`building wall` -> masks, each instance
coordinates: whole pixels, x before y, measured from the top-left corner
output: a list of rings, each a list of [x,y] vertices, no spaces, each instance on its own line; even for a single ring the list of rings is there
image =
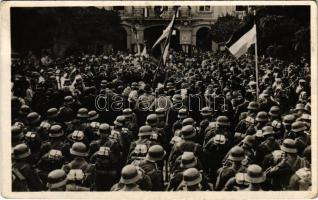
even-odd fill
[[[216,21],[218,17],[223,16],[227,14],[234,15],[241,15],[243,12],[237,12],[235,6],[211,6],[207,7],[197,6],[195,7],[183,6],[179,8],[179,16],[176,20],[175,27],[180,33],[179,43],[186,52],[188,49],[196,46],[196,39],[197,33],[201,28],[205,27],[210,29],[211,25]],[[144,31],[149,28],[162,25],[166,26],[170,21],[174,13],[173,7],[168,7],[166,12],[159,17],[156,13],[156,9],[159,10],[153,6],[149,7],[140,7],[127,6],[123,7],[112,8],[117,10],[120,14],[122,19],[122,25],[125,30],[127,34],[127,49],[134,51],[136,51],[136,42],[135,36],[132,30],[133,28],[137,31],[138,37],[138,42],[143,45],[145,40],[144,35]]]

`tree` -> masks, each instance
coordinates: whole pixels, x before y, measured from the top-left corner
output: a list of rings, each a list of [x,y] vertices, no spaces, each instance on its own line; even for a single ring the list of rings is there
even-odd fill
[[[66,7],[60,8],[52,7],[54,8],[14,8],[12,14],[12,37],[13,47],[19,51],[32,50],[38,51],[42,48],[52,48],[55,55],[59,56],[63,56],[68,50],[72,49],[73,54],[76,50],[79,52],[85,51],[94,52],[97,44],[109,44],[111,45],[120,40],[118,33],[121,27],[120,26],[121,20],[117,12],[93,7],[74,7],[70,8]]]
[[[212,39],[216,42],[226,42],[237,29],[239,28],[241,21],[238,17],[229,15],[226,15],[222,17],[219,17],[215,23],[211,26],[211,33]]]

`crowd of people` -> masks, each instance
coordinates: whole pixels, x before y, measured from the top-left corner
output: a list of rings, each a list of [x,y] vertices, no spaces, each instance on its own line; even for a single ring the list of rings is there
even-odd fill
[[[264,56],[259,58],[259,84],[256,83],[254,59],[251,55],[245,55],[238,59],[226,53],[200,52],[190,56],[180,52],[171,52],[165,65],[158,68],[158,64],[152,58],[121,52],[114,52],[110,54],[70,56],[63,58],[58,58],[48,55],[38,58],[32,54],[12,60],[11,138],[12,150],[12,191],[236,191],[240,190],[259,191],[311,190],[311,138],[310,67],[305,59],[295,63]]]

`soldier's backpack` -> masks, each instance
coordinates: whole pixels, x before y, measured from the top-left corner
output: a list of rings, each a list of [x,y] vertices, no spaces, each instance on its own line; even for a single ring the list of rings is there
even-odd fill
[[[144,160],[148,152],[149,147],[150,149],[150,143],[149,145],[145,144],[137,144],[136,146],[129,156],[129,158],[127,162],[128,162],[127,164],[131,163],[132,164],[136,166],[138,166],[142,160]]]

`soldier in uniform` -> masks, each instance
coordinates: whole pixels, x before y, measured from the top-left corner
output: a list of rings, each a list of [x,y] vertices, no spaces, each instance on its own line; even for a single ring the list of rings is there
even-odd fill
[[[309,167],[309,164],[307,160],[297,155],[297,146],[295,141],[291,139],[284,139],[282,146],[281,144],[281,148],[285,153],[285,157],[279,163],[274,166],[267,169],[266,172],[268,178],[272,179],[273,190],[283,190],[287,188],[291,177],[298,169],[306,167]]]
[[[228,118],[229,117],[223,116],[219,116],[218,118],[217,116],[215,127],[212,126],[212,124],[206,129],[206,133],[204,141],[204,145],[208,143],[211,138],[213,138],[216,134],[220,134],[225,136],[228,140],[232,141],[232,137],[233,137],[230,131],[230,122]]]
[[[290,132],[291,130],[291,126],[294,121],[295,123],[296,118],[293,114],[289,114],[283,117],[283,122],[282,122],[284,130],[284,140]]]
[[[121,173],[121,177],[120,182],[114,185],[111,189],[111,191],[142,191],[139,186],[138,183],[142,178],[142,175],[140,171],[138,170],[137,170],[136,166],[132,165],[127,165],[122,169]]]
[[[144,88],[144,94],[141,95],[138,99],[137,103],[138,113],[137,112],[138,118],[138,127],[139,127],[144,124],[147,116],[148,116],[150,109],[150,107],[153,102],[155,98],[152,92],[151,88],[149,84],[145,84],[147,85]]]
[[[240,117],[241,118],[242,118],[236,126],[235,131],[234,138],[234,142],[237,143],[243,139],[245,137],[247,129],[251,126],[255,124],[255,119],[257,111],[258,113],[259,108],[259,104],[256,102],[253,101],[249,103],[248,108],[247,106],[248,112],[246,113],[242,113]],[[244,116],[245,114],[245,118]]]
[[[262,129],[262,136],[264,139],[264,141],[260,143],[261,144],[256,147],[255,158],[255,163],[259,165],[261,165],[266,155],[267,155],[276,150],[279,150],[280,148],[279,144],[275,139],[275,133],[272,126],[264,126]]]
[[[95,164],[94,181],[93,180],[94,183],[92,187],[97,191],[109,191],[113,185],[117,182],[120,174],[121,169],[116,157],[116,154],[113,153],[109,147],[101,146],[97,152],[91,157],[90,162],[90,163]]]
[[[138,127],[136,115],[132,110],[133,109],[128,108],[123,110],[123,114],[125,118],[125,128],[127,128],[128,129],[130,136],[131,134],[133,139],[137,139],[138,138],[137,133],[138,135]]]
[[[238,146],[235,146],[231,148],[229,152],[229,155],[226,160],[223,167],[219,168],[217,172],[217,178],[215,188],[215,190],[219,191],[223,189],[225,185],[228,181],[230,178],[234,177],[236,173],[240,172],[244,172],[245,168],[242,164],[242,162],[245,158],[245,153],[243,148]]]
[[[191,125],[187,125],[183,127],[182,126],[181,133],[182,137],[182,141],[179,142],[174,145],[171,152],[168,160],[169,164],[170,167],[174,166],[174,164],[178,157],[182,155],[185,151],[193,152],[198,158],[201,162],[202,158],[202,146],[199,144],[194,142],[194,139],[196,135],[196,132],[193,126]]]
[[[186,118],[188,117],[188,113],[187,109],[183,108],[179,110],[178,113],[178,120],[173,123],[172,128],[172,132],[175,136],[176,135],[175,133],[177,130],[181,130],[182,126],[182,121]]]
[[[31,151],[27,145],[25,144],[19,144],[13,148],[13,161],[12,168],[13,174],[16,178],[15,182],[16,182],[20,183],[14,185],[22,185],[22,183],[26,183],[25,187],[20,187],[12,188],[17,190],[18,191],[40,191],[45,189],[36,173],[35,169],[32,167],[32,163],[30,161]]]
[[[297,191],[310,191],[311,189],[312,184],[311,179],[311,171],[310,169],[305,167],[306,168],[302,168],[298,169],[290,179],[288,187],[288,190]]]
[[[67,182],[67,178],[66,174],[63,170],[59,169],[58,169],[51,171],[48,175],[47,179],[48,181],[47,185],[48,189],[48,191],[65,191],[66,187],[65,187]]]
[[[306,129],[306,127],[304,123],[300,121],[297,121],[293,123],[292,124],[291,132],[287,135],[286,134],[286,138],[289,138],[295,140],[299,155],[300,154],[304,151],[304,150],[310,143],[310,137],[304,132]]]
[[[19,144],[23,143],[24,137],[23,131],[21,127],[17,126],[12,126],[11,129],[11,147],[13,147]]]
[[[279,107],[277,106],[272,106],[268,114],[269,114],[271,123],[272,128],[273,127],[275,134],[275,139],[277,139],[282,140],[284,136],[284,130],[281,118],[281,112]]]
[[[197,169],[193,168],[189,168],[183,172],[183,180],[181,184],[179,186],[177,190],[178,191],[211,191],[213,190],[213,186],[207,183],[207,181],[203,176]]]
[[[114,122],[114,126],[112,131],[111,129],[111,133],[110,138],[116,140],[117,140],[120,145],[121,148],[123,161],[126,159],[129,152],[129,147],[132,139],[132,135],[129,135],[128,131],[127,130],[123,128],[125,123],[125,118],[123,115],[119,115]]]
[[[152,186],[151,191],[163,191],[164,187],[163,178],[163,169],[159,167],[161,163],[166,154],[162,146],[158,145],[154,145],[149,148],[146,158],[142,161],[140,162],[139,167],[141,167],[150,178],[151,180]]]
[[[49,132],[49,140],[41,145],[41,151],[42,153],[46,153],[50,151],[49,150],[53,149],[60,150],[66,159],[70,158],[69,157],[69,152],[70,144],[66,138],[63,131],[61,126],[59,125],[52,125]]]

